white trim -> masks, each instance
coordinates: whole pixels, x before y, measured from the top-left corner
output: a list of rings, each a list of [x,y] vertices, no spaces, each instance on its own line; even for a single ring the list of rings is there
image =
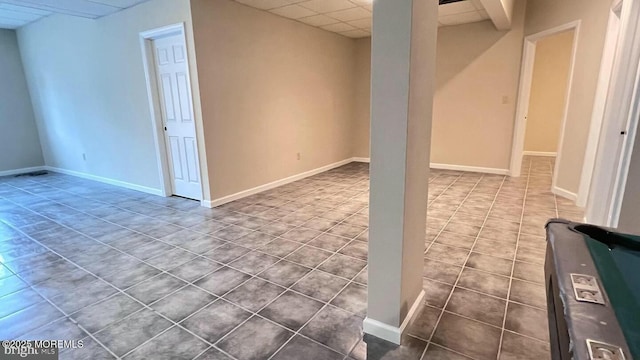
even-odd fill
[[[555,157],[557,156],[557,152],[551,152],[533,151],[523,151],[523,156],[538,156],[551,157]]]
[[[567,84],[563,114],[560,131],[558,149],[552,181],[552,186],[556,186],[562,155],[562,149],[567,118],[570,102],[570,98],[575,70],[575,66],[578,43],[580,35],[580,30],[581,20],[576,20],[538,33],[527,36],[524,40],[522,63],[514,132],[510,172],[512,176],[520,176],[521,172],[522,157],[524,149],[524,140],[526,129],[526,119],[529,103],[535,57],[536,42],[541,39],[548,36],[571,30],[574,30],[571,59]]]
[[[117,180],[81,172],[77,171],[53,167],[51,166],[44,166],[43,169],[49,171],[65,174],[77,177],[95,181],[107,184],[125,188],[142,192],[160,196],[163,196],[162,190],[139,185]]]
[[[421,307],[424,301],[425,291],[421,290],[415,301],[399,327],[395,327],[374,319],[367,317],[364,319],[363,326],[363,330],[365,333],[390,342],[400,345],[401,341],[402,335],[413,318],[415,314]]]
[[[252,188],[245,190],[210,201],[202,201],[202,206],[210,208],[216,207],[233,201],[259,193],[268,190],[308,177],[348,164],[355,161],[354,158],[350,158],[324,166],[291,176],[268,183]]]
[[[460,171],[473,172],[493,174],[504,175],[508,175],[510,170],[506,169],[479,167],[462,165],[458,165],[437,163],[430,163],[430,168],[435,169],[449,170]]]
[[[370,158],[366,157],[354,157],[353,156],[352,161],[357,162],[370,163]]]
[[[552,193],[553,193],[558,196],[574,201],[576,201],[577,197],[577,194],[556,186],[552,186]]]
[[[168,154],[161,116],[160,101],[158,97],[158,88],[152,44],[152,40],[172,35],[181,35],[184,43],[187,71],[187,78],[191,99],[191,116],[196,122],[201,121],[195,115],[195,105],[191,79],[191,65],[188,54],[188,46],[185,25],[184,21],[166,26],[146,31],[140,32],[139,35],[149,106],[153,129],[154,141],[156,149],[156,155],[161,187],[160,191],[162,196],[169,196],[173,195],[171,173],[169,167]],[[201,145],[201,136],[198,124],[194,123],[194,127],[196,134],[196,141],[198,172],[200,176],[200,183],[201,189],[200,193],[201,199],[195,199],[200,201],[203,206],[204,193],[203,185],[206,181],[202,179],[208,176],[208,173],[203,173],[200,161],[204,148]]]
[[[32,172],[45,170],[45,166],[37,166],[35,167],[30,167],[15,169],[0,171],[0,177],[9,176],[13,175],[24,174]]]
[[[606,106],[609,89],[614,87],[613,74],[614,63],[620,29],[620,18],[616,13],[616,9],[623,4],[619,1],[610,12],[604,46],[601,62],[592,113],[589,132],[578,193],[576,205],[582,207],[586,206],[593,177],[593,173],[595,168],[598,148],[598,143],[601,137]]]

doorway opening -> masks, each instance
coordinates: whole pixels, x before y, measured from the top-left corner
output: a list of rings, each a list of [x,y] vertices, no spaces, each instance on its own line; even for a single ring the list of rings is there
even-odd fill
[[[524,50],[520,86],[518,98],[511,165],[511,176],[520,176],[522,167],[523,156],[548,156],[553,167],[551,191],[560,196],[576,201],[578,195],[557,187],[558,169],[562,155],[562,145],[572,83],[580,23],[577,21],[525,37]]]
[[[175,195],[201,201],[203,196],[197,136],[187,54],[184,24],[177,24],[141,33],[140,36],[151,112],[152,116],[162,190],[165,196]]]

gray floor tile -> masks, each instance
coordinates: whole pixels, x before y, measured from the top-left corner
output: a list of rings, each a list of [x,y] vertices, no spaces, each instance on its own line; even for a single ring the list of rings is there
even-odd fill
[[[159,316],[149,309],[144,309],[118,322],[111,325],[95,334],[96,338],[118,356],[122,356],[153,337],[171,326],[171,322]]]
[[[285,287],[288,287],[292,285],[312,270],[306,267],[284,260],[283,260],[270,267],[258,275],[260,277]]]
[[[285,288],[279,286],[258,278],[252,278],[234,290],[225,295],[224,298],[231,302],[241,306],[254,312],[259,310],[285,291]]]
[[[281,257],[285,257],[303,245],[299,243],[294,241],[287,240],[282,238],[277,238],[271,242],[262,246],[258,248],[259,251],[275,256]]]
[[[308,246],[309,245],[325,250],[333,252],[337,251],[349,242],[350,240],[346,238],[329,234],[323,234],[308,242]]]
[[[182,322],[183,326],[204,339],[212,343],[216,342],[233,329],[251,316],[251,314],[232,304],[226,301],[219,300],[197,312],[192,316]]]
[[[148,259],[147,263],[162,270],[168,271],[181,265],[197,257],[194,254],[178,248],[174,248],[156,257]]]
[[[428,347],[423,359],[434,360],[471,360],[472,358],[463,355],[442,347],[435,344],[431,343]]]
[[[289,329],[296,331],[306,323],[310,319],[322,308],[323,304],[317,301],[290,291],[287,291],[262,310],[259,314],[284,326]]]
[[[542,284],[545,282],[544,269],[543,265],[527,263],[519,261],[515,261],[513,278],[516,278]]]
[[[438,308],[443,308],[450,294],[452,289],[452,285],[446,284],[429,279],[423,277],[423,289],[425,292],[425,304]]]
[[[509,282],[509,278],[469,268],[465,268],[462,273],[459,280],[458,285],[459,286],[502,298],[506,298],[508,292]]]
[[[518,333],[538,339],[545,342],[549,342],[548,321],[546,311],[528,306],[510,302],[508,305],[505,328]]]
[[[255,275],[261,272],[272,265],[279,261],[279,259],[270,255],[254,251],[246,254],[239,258],[229,264],[229,266],[239,270],[248,274]]]
[[[190,285],[152,304],[151,308],[174,321],[179,322],[188,316],[202,308],[216,299],[216,297],[208,293],[193,286]]]
[[[81,360],[99,360],[116,359],[116,357],[109,353],[106,349],[90,338],[85,338],[87,339],[83,339],[83,348],[73,348],[65,349],[60,352],[60,359]]]
[[[345,355],[349,353],[351,349],[362,337],[362,319],[343,310],[332,306],[327,306],[318,313],[300,332],[300,333],[313,339]]]
[[[318,269],[322,270],[340,277],[351,279],[355,276],[367,265],[366,261],[359,260],[345,255],[339,254],[334,254],[319,266],[318,265]]]
[[[496,359],[500,341],[501,329],[470,320],[451,314],[445,312],[442,317],[434,335],[432,341],[437,344],[474,358],[483,360]]]
[[[108,282],[121,289],[125,289],[159,274],[162,271],[146,264],[141,263],[135,266],[134,268],[126,270],[120,270],[107,275],[102,276],[103,279]]]
[[[331,304],[339,307],[362,317],[366,316],[367,302],[367,287],[355,283],[351,283],[341,291],[331,302]]]
[[[279,349],[293,334],[284,328],[258,317],[254,316],[231,333],[219,343],[219,348],[239,359],[256,360],[263,359],[267,359]],[[245,346],[249,343],[253,344],[253,346]]]
[[[435,328],[437,322],[442,311],[439,309],[429,306],[423,305],[417,315],[416,315],[407,329],[407,334],[426,340],[430,339],[432,333]]]
[[[331,256],[331,252],[309,246],[303,246],[286,257],[286,259],[303,265],[309,267],[315,267]]]
[[[25,334],[39,327],[47,324],[63,317],[63,314],[47,302],[41,302],[26,308],[0,319],[0,339],[16,339]]]
[[[506,301],[501,299],[473,291],[460,288],[456,288],[453,293],[447,305],[446,310],[469,318],[491,324],[498,327],[502,326],[506,305]]]
[[[549,344],[545,342],[537,341],[533,339],[516,334],[509,331],[504,331],[499,360],[551,360]]]
[[[126,292],[135,298],[148,305],[160,299],[187,284],[185,282],[169,274],[164,273],[140,283],[128,289]]]
[[[329,301],[342,290],[347,283],[347,281],[319,270],[314,270],[295,284],[292,288],[293,289],[307,295],[325,302]]]
[[[460,273],[462,269],[461,267],[445,263],[430,259],[425,259],[424,264],[423,272],[423,276],[430,279],[435,280],[449,284],[454,284]]]
[[[458,266],[464,265],[466,259],[469,254],[469,250],[461,248],[435,243],[431,245],[431,246],[425,255],[428,258],[439,261]]]
[[[173,275],[183,280],[190,282],[194,281],[216,270],[220,269],[222,265],[206,258],[202,257],[198,257],[171,270],[168,272]]]
[[[271,359],[276,360],[294,360],[303,359],[326,360],[342,360],[344,356],[321,345],[303,337],[296,335]]]
[[[207,257],[215,261],[222,263],[229,263],[252,250],[238,245],[228,243],[219,247],[204,254]]]
[[[244,273],[227,267],[223,267],[195,282],[196,285],[216,295],[221,296],[244,282],[250,278],[250,275]]]
[[[0,298],[0,318],[4,317],[38,303],[45,300],[33,290],[27,288],[10,294]]]
[[[358,360],[386,359],[391,360],[416,360],[420,359],[424,350],[427,345],[427,342],[408,336],[403,338],[400,346],[366,334],[349,356],[352,358]]]
[[[191,359],[207,349],[208,345],[179,327],[176,326],[158,336],[151,341],[136,349],[124,358],[128,360],[133,359],[137,359],[144,360],[153,358],[155,360]]]
[[[546,291],[544,286],[540,284],[536,284],[515,279],[513,279],[511,285],[510,300],[528,305],[537,307],[542,309],[546,309],[547,302],[546,295]]]
[[[117,294],[107,299],[92,305],[70,316],[74,319],[74,320],[89,332],[94,333],[110,324],[120,320],[142,308],[142,305],[123,294]]]
[[[505,259],[483,254],[472,252],[465,266],[491,273],[506,276],[510,276],[512,268],[512,261]]]

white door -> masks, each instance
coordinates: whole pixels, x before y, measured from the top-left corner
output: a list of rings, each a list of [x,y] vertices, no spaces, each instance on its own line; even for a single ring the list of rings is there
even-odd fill
[[[202,194],[195,127],[193,116],[191,95],[188,74],[188,66],[183,36],[180,34],[153,40],[153,45],[158,89],[165,135],[165,139],[172,186],[172,193],[184,197],[201,200]]]

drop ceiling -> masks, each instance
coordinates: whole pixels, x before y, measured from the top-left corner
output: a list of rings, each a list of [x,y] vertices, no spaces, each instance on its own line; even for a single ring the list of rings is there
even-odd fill
[[[11,29],[15,29],[55,13],[59,13],[93,19],[105,16],[148,0],[0,0],[0,28]]]
[[[299,21],[309,25],[317,27],[349,37],[356,38],[371,36],[372,0],[234,0],[240,3],[281,16]],[[439,6],[439,26],[456,25],[481,21],[490,19],[479,0],[464,0],[446,3]]]

